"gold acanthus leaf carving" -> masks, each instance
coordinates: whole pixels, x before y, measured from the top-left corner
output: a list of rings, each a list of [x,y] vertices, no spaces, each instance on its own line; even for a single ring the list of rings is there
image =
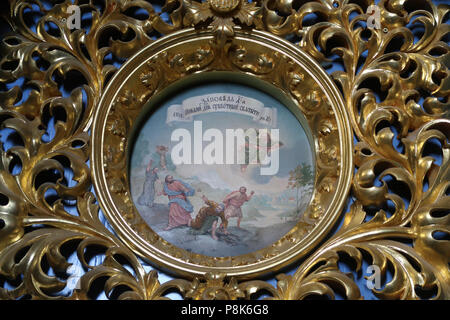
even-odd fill
[[[81,278],[81,288],[74,291],[68,299],[87,299],[89,290],[95,279],[106,277],[105,291],[110,298],[114,288],[123,285],[129,288],[119,299],[163,299],[166,291],[172,288],[188,293],[191,299],[250,297],[260,290],[271,293],[271,299],[302,299],[312,295],[325,295],[333,299],[338,289],[349,299],[362,299],[356,280],[340,270],[339,262],[343,253],[349,256],[360,272],[366,253],[386,276],[391,265],[394,270],[393,279],[381,289],[372,290],[377,297],[388,299],[421,299],[419,290],[435,290],[434,299],[450,299],[449,240],[436,238],[437,232],[449,234],[450,131],[448,52],[448,5],[437,5],[427,0],[418,0],[413,7],[404,6],[405,1],[383,0],[379,2],[383,30],[366,30],[358,23],[367,20],[365,6],[349,1],[320,1],[302,2],[299,7],[294,1],[235,1],[222,8],[213,2],[167,0],[163,8],[168,20],[147,1],[105,1],[105,8],[80,3],[81,8],[93,13],[90,32],[69,29],[61,20],[67,16],[68,1],[49,9],[36,1],[10,0],[11,10],[9,19],[16,32],[2,38],[0,72],[0,127],[15,131],[21,141],[6,151],[3,145],[0,155],[0,220],[0,275],[8,280],[21,279],[14,289],[0,288],[0,299],[15,299],[28,295],[35,299],[52,299],[66,284],[40,268],[44,255],[53,270],[64,272],[70,264],[60,250],[65,243],[75,242],[77,255],[87,272]],[[153,41],[152,34],[166,35],[187,27],[205,28],[209,25],[222,35],[231,36],[237,26],[264,30],[292,41],[318,62],[330,62],[337,58],[344,68],[331,74],[338,83],[355,133],[354,158],[356,174],[353,178],[351,198],[353,202],[339,230],[304,261],[291,276],[279,274],[276,288],[260,279],[240,282],[219,276],[200,277],[195,280],[177,279],[159,284],[157,271],[145,271],[141,262],[101,221],[94,195],[91,191],[90,170],[86,163],[89,158],[89,132],[93,114],[108,80],[117,69],[108,57],[127,59]],[[301,94],[302,73],[286,70],[292,81],[286,84],[306,111],[319,107],[320,96]],[[84,250],[93,245],[104,247],[106,257],[100,265],[89,265]],[[74,75],[81,79],[78,86],[65,97],[56,79]],[[32,3],[36,4],[42,13],[35,30],[27,24],[23,14]],[[48,114],[60,114],[62,109],[66,115],[56,122],[54,137],[47,138]],[[148,12],[148,19],[139,20],[127,13],[135,5]],[[395,191],[388,179],[393,179],[409,192],[407,201]],[[423,35],[416,39],[409,25],[414,21],[424,26]],[[39,173],[52,170],[58,174],[55,180],[41,182]],[[309,13],[316,13],[322,21],[311,25],[303,22]],[[21,102],[25,89],[14,82],[21,78],[31,88],[28,97]],[[62,176],[67,167],[74,171],[73,184],[68,185]],[[153,75],[139,80],[151,90],[157,83]],[[66,211],[66,201],[76,201],[77,216]],[[320,203],[314,203],[310,217],[319,218],[321,213]],[[429,152],[430,144],[436,144],[440,157],[439,161]],[[209,60],[207,52],[197,52],[197,63]],[[123,256],[134,272],[129,272],[116,257]],[[46,192],[55,189],[58,199],[51,202]],[[124,95],[122,104],[142,98]],[[324,123],[320,131],[325,135],[332,129]],[[52,34],[45,25],[52,22],[57,27]],[[261,65],[270,65],[270,56],[261,60]],[[119,37],[110,37],[106,32],[113,29]],[[21,169],[14,169],[20,161]],[[352,19],[351,12],[359,14]]]

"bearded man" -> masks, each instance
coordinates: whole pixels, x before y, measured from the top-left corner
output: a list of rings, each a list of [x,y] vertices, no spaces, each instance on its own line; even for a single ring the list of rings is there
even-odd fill
[[[163,189],[163,194],[168,196],[169,200],[169,219],[167,227],[163,230],[169,230],[177,227],[186,225],[189,226],[192,219],[191,214],[193,211],[193,207],[187,197],[194,195],[195,191],[191,186],[184,182],[180,180],[176,180],[170,175],[165,176],[165,183]]]
[[[240,229],[240,223],[243,215],[242,214],[241,206],[246,202],[250,200],[254,194],[254,191],[251,191],[249,197],[246,193],[247,190],[246,187],[240,187],[239,191],[235,191],[226,196],[223,202],[225,204],[225,208],[224,213],[227,220],[234,217],[238,217],[237,226]],[[221,227],[223,227],[226,234],[228,233],[225,226],[222,223]]]

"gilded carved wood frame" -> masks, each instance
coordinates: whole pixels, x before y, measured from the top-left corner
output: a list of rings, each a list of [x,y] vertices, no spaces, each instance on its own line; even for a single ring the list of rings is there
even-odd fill
[[[361,282],[354,279],[367,263],[379,267],[384,286],[372,289],[372,294],[381,299],[450,299],[449,240],[450,183],[449,32],[449,7],[426,0],[381,0],[377,5],[380,25],[368,28],[371,0],[309,1],[167,0],[162,7],[155,1],[108,0],[64,1],[49,7],[49,1],[10,0],[10,11],[3,13],[13,31],[3,37],[0,49],[0,128],[4,136],[0,158],[0,299],[88,299],[97,279],[105,279],[103,289],[107,298],[132,299],[165,299],[173,289],[186,299],[251,299],[261,291],[270,299],[301,299],[319,295],[362,300]],[[209,257],[179,249],[161,238],[141,219],[130,195],[127,166],[133,125],[153,98],[186,82],[195,83],[224,77],[272,93],[305,118],[312,135],[316,167],[313,198],[298,224],[272,246],[237,257]],[[67,294],[69,258],[70,249],[83,269],[78,285]],[[90,17],[87,28],[74,29],[67,23],[73,4]],[[91,264],[90,247],[104,254],[99,263]],[[325,68],[336,62],[343,68],[328,75]],[[354,274],[344,271],[341,263],[350,261]],[[172,278],[162,282],[159,275],[169,272]],[[276,286],[267,281],[268,276],[276,278]],[[315,14],[315,23],[308,23],[310,14]],[[51,120],[55,132],[48,134]],[[140,9],[146,12],[143,16],[135,13]],[[422,25],[418,36],[416,26]]]

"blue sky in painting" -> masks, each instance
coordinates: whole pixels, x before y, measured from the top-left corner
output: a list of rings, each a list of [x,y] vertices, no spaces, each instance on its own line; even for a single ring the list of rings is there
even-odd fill
[[[180,104],[186,99],[191,97],[214,93],[227,93],[238,94],[259,100],[267,107],[275,107],[277,111],[277,124],[274,128],[279,129],[280,140],[283,144],[279,151],[280,166],[277,177],[287,177],[290,171],[302,162],[312,165],[313,157],[308,139],[302,126],[295,116],[275,98],[257,89],[242,85],[229,83],[213,83],[189,88],[169,98],[152,114],[140,131],[134,148],[146,148],[146,152],[138,152],[149,158],[140,163],[147,163],[157,145],[164,144],[170,149],[179,142],[170,142],[172,131],[178,128],[184,128],[190,131],[193,139],[193,122],[175,122],[169,125],[166,124],[167,108],[174,104]],[[194,116],[194,120],[202,120],[203,132],[210,128],[216,128],[222,131],[225,140],[225,129],[244,129],[253,128],[257,129],[266,128],[266,126],[254,121],[248,116],[226,112],[216,112]],[[256,183],[268,184],[271,180],[272,176],[261,176],[258,170],[253,170],[247,178],[251,178]],[[206,164],[197,170],[206,170]],[[203,148],[210,142],[203,142]],[[136,163],[135,158],[131,163]],[[196,170],[191,166],[190,170]]]

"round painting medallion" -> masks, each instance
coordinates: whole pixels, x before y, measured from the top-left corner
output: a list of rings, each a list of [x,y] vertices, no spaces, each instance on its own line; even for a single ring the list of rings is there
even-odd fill
[[[350,126],[337,89],[323,70],[312,59],[295,47],[263,32],[237,32],[231,43],[224,46],[215,42],[212,31],[186,30],[166,37],[145,48],[127,62],[112,79],[103,97],[94,119],[92,135],[93,180],[101,207],[116,232],[132,249],[150,262],[185,275],[219,272],[229,275],[246,277],[280,268],[302,256],[324,238],[338,217],[350,184],[352,169],[352,143]]]
[[[133,200],[141,216],[153,230],[165,240],[180,248],[199,254],[222,257],[246,254],[265,248],[280,239],[298,223],[312,196],[314,180],[314,158],[309,138],[299,120],[281,103],[266,93],[248,86],[221,81],[188,87],[167,100],[151,114],[140,129],[131,156],[129,181]]]

